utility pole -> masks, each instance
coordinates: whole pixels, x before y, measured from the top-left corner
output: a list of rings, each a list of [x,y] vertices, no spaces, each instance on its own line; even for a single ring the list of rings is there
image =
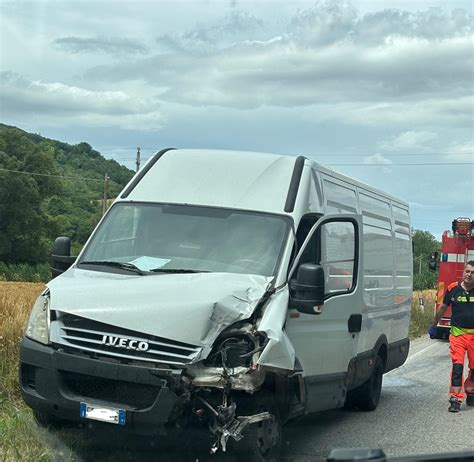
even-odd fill
[[[137,173],[140,168],[140,149],[142,148],[138,147],[137,147],[136,164],[136,169]]]
[[[107,205],[108,187],[108,182],[110,178],[109,178],[107,172],[104,177],[104,187],[103,198],[102,211],[102,215],[104,215],[107,209]]]
[[[415,262],[418,258],[419,261],[418,268],[418,274],[421,274],[422,268],[422,264],[423,254],[418,255],[420,256],[414,257]]]

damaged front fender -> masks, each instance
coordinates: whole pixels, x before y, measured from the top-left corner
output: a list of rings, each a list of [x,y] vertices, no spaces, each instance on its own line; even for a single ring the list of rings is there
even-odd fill
[[[274,294],[271,300],[271,305],[267,306],[257,330],[265,334],[268,339],[268,341],[258,360],[258,365],[268,368],[290,371],[294,370],[295,364],[295,351],[293,346],[284,329],[288,310],[289,294],[288,289],[286,286]]]
[[[206,334],[201,340],[201,344],[205,345],[200,358],[206,358],[210,352],[216,339],[225,328],[241,320],[249,318],[252,314],[260,301],[271,285],[271,278],[265,278],[249,275],[249,284],[247,289],[239,292],[235,291],[231,294],[215,302],[209,322],[209,328]]]

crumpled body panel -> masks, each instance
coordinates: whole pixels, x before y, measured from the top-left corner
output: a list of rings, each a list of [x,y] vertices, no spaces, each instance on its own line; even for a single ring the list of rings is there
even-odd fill
[[[260,366],[288,370],[293,370],[295,362],[295,351],[291,342],[284,329],[285,322],[287,317],[289,296],[288,288],[286,286],[282,289],[273,295],[269,305],[265,311],[261,321],[258,327],[258,331],[263,332],[267,335],[268,341],[267,345],[260,356],[258,363]]]
[[[149,276],[142,276],[91,271],[73,268],[47,284],[51,291],[51,309],[73,314],[86,318],[143,333],[204,347],[204,351],[212,347],[212,343],[222,330],[236,321],[250,317],[273,279],[264,276],[228,273],[165,274]]]

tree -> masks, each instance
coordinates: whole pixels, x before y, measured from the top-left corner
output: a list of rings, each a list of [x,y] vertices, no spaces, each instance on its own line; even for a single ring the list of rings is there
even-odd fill
[[[0,168],[4,169],[0,174],[0,260],[12,262],[33,262],[44,261],[48,253],[47,248],[50,235],[55,228],[50,216],[44,211],[43,202],[47,196],[61,193],[61,184],[58,178],[53,176],[56,172],[52,152],[32,142],[19,131],[11,129],[3,131],[0,140]],[[26,172],[35,172],[39,175],[31,175]]]
[[[428,263],[432,252],[440,251],[440,243],[436,240],[435,236],[428,231],[417,230],[413,230],[412,234],[413,246],[413,258],[414,280],[414,289],[419,290],[435,288],[437,283],[438,273],[436,272],[430,272],[428,268]]]
[[[74,251],[80,249],[101,217],[101,209],[97,205],[103,196],[104,177],[107,172],[109,179],[109,198],[115,197],[133,175],[132,171],[114,161],[105,159],[87,143],[80,143],[74,146],[23,131],[17,128],[0,124],[0,261],[8,263],[38,263],[46,260],[50,254],[54,238],[60,235],[71,237]]]

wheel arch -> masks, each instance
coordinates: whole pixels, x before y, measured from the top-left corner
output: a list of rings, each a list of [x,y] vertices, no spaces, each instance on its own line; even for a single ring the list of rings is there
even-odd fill
[[[388,355],[388,342],[387,337],[383,334],[381,335],[380,335],[373,349],[375,357],[380,356],[382,360],[384,371],[385,371],[387,365]]]

